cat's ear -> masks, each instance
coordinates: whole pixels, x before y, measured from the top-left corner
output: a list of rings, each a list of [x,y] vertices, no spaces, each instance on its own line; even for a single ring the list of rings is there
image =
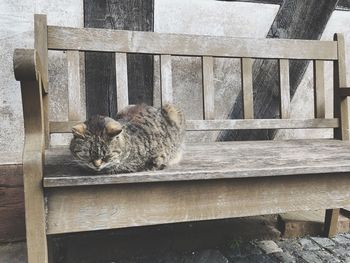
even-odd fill
[[[122,125],[118,122],[114,120],[111,120],[106,123],[105,128],[106,134],[110,137],[114,137],[118,135],[122,132]]]
[[[85,136],[85,134],[87,127],[85,123],[79,123],[72,127],[72,132],[75,137],[84,138]]]

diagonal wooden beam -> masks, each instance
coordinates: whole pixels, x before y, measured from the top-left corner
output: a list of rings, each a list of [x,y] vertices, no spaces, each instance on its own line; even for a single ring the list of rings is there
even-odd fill
[[[219,0],[219,1],[238,2],[247,2],[265,4],[273,4],[282,5],[284,0]],[[339,0],[337,5],[335,9],[338,10],[346,11],[350,11],[350,0]]]
[[[297,39],[320,39],[326,25],[337,4],[338,0],[285,0],[281,6],[271,27],[267,37],[272,38]],[[255,118],[279,118],[279,88],[278,61],[274,60],[256,60],[253,66],[254,110]],[[224,131],[219,134],[218,140],[241,140],[264,139],[272,139],[275,134],[275,130],[255,131]],[[290,78],[291,98],[292,98],[307,68],[309,61],[290,61]],[[240,93],[232,108],[228,118],[233,119],[239,119],[242,115],[242,93]]]

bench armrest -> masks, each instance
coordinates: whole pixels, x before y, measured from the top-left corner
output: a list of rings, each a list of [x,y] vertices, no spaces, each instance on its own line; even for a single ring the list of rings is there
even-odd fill
[[[30,160],[30,155],[34,152],[39,152],[44,153],[45,146],[44,107],[43,98],[47,93],[44,87],[40,72],[41,66],[38,54],[35,49],[15,49],[13,60],[15,79],[21,82],[21,89],[23,109],[25,135],[24,154],[24,161],[27,156]]]
[[[43,71],[41,62],[36,50],[34,49],[15,49],[13,59],[14,73],[16,80],[20,81],[24,81],[31,80],[41,81],[42,83],[43,92],[47,94],[47,85],[41,80],[41,76]]]

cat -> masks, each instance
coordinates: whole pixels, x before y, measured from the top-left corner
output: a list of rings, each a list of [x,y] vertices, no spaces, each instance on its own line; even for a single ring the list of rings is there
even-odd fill
[[[81,167],[97,173],[106,173],[110,174],[162,169],[169,165],[175,164],[180,161],[183,147],[185,132],[185,117],[182,111],[170,104],[165,105],[161,108],[157,108],[143,104],[128,106],[119,112],[115,120],[106,116],[97,115],[82,123],[75,125],[72,129],[73,137],[70,144],[70,150],[77,164]]]

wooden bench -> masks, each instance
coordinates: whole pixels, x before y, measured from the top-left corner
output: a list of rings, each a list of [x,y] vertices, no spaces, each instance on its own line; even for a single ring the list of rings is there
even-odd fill
[[[334,235],[339,208],[350,204],[350,182],[349,101],[350,89],[346,87],[346,79],[343,34],[336,34],[333,41],[285,40],[275,39],[256,39],[184,35],[47,26],[45,15],[35,15],[35,49],[16,49],[14,55],[14,70],[16,78],[21,82],[25,131],[25,142],[23,162],[28,255],[29,263],[48,262],[47,244],[48,236],[58,234],[168,223],[259,215],[301,210],[326,209],[325,234]],[[96,175],[83,173],[72,165],[68,148],[49,148],[50,133],[69,133],[72,126],[80,117],[75,101],[79,93],[79,53],[85,51],[115,52],[117,95],[117,108],[128,106],[127,63],[127,53],[142,53],[160,56],[162,102],[172,102],[172,55],[202,57],[204,120],[187,120],[187,130],[264,129],[333,128],[334,139],[274,141],[218,142],[187,144],[183,160],[179,165],[159,171],[109,175]],[[214,120],[213,57],[241,58],[244,119],[236,120]],[[281,108],[281,119],[254,119],[252,81],[252,58],[278,59],[279,65]],[[313,61],[315,82],[315,119],[290,119],[289,59],[307,59]],[[48,50],[66,50],[69,75],[69,122],[50,122],[47,117],[48,107]],[[325,118],[324,61],[334,61],[334,118]]]

